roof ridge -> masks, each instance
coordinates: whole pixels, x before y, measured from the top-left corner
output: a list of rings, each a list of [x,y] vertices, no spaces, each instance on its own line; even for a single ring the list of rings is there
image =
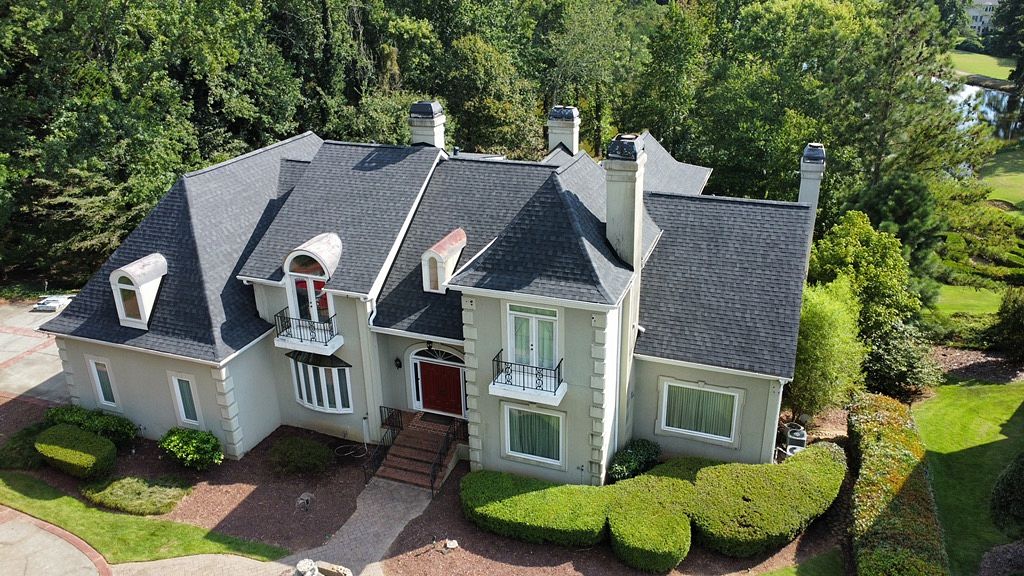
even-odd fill
[[[482,163],[494,165],[510,165],[526,166],[540,168],[544,168],[551,171],[555,171],[558,167],[538,161],[527,160],[501,159],[468,158],[466,157],[449,155],[448,160],[454,160],[462,162],[467,162]]]
[[[660,198],[672,198],[685,200],[717,202],[748,204],[772,206],[776,206],[785,208],[806,209],[810,209],[810,204],[805,203],[781,200],[762,199],[724,196],[718,195],[692,195],[658,191],[644,191],[651,196],[656,196]]]
[[[182,178],[189,178],[201,175],[262,153],[307,137],[311,135],[319,137],[312,131],[307,131],[297,135],[271,144],[263,147],[210,166],[183,174]]]
[[[556,174],[561,174],[568,170],[571,167],[575,166],[578,162],[582,162],[588,159],[596,166],[600,167],[599,163],[585,151],[581,151],[581,153],[574,155],[572,161],[556,169]]]
[[[602,294],[607,300],[615,301],[596,268],[589,252],[583,242],[586,235],[582,227],[581,217],[576,206],[568,200],[570,191],[565,188],[556,173],[553,177],[555,184],[555,193],[569,214],[569,219],[575,233],[575,244],[582,253],[589,267],[589,272]],[[578,204],[585,207],[581,201],[577,199]]]

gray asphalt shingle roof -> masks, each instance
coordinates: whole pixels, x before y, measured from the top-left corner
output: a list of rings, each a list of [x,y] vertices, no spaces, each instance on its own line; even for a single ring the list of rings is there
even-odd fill
[[[645,168],[644,185],[645,191],[671,194],[694,195],[700,195],[712,172],[711,168],[704,167],[680,162],[674,159],[664,147],[648,131],[644,131],[641,136],[647,156],[647,163]]]
[[[267,216],[280,192],[287,190],[290,169],[283,169],[284,159],[310,160],[323,143],[315,134],[307,133],[203,170],[190,173],[179,179],[141,224],[133,231],[61,314],[40,327],[50,332],[122,344],[209,361],[219,361],[248,344],[271,327],[257,316],[252,288],[234,278],[262,228],[270,220]],[[120,326],[108,278],[112,271],[156,251],[166,258],[168,270],[163,278],[147,331]]]
[[[636,353],[787,378],[793,375],[803,286],[813,221],[809,206],[800,204],[715,197],[648,194],[646,206],[664,233],[643,271],[639,320],[645,330],[636,343]]]
[[[342,240],[342,254],[336,270],[327,271],[331,276],[326,288],[367,295],[385,263],[387,257],[441,153],[437,148],[421,146],[390,146],[346,143],[327,141],[300,177],[260,241],[241,269],[240,276],[276,281],[283,277],[282,266],[287,255],[301,244],[321,233],[335,232]]]

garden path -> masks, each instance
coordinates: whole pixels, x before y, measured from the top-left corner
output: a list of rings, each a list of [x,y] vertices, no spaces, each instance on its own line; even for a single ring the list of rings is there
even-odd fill
[[[7,576],[27,576],[37,574],[60,574],[70,576],[110,576],[111,572],[104,558],[83,541],[69,532],[4,506],[0,506],[0,574]]]

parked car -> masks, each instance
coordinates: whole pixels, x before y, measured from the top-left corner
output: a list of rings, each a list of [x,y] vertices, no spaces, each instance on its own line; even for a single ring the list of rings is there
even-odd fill
[[[72,295],[58,295],[54,296],[45,296],[33,306],[33,311],[44,312],[59,312],[65,308],[72,301],[73,297]]]

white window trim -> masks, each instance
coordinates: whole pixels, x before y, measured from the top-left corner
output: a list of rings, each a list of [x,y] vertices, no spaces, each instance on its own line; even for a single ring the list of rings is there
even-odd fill
[[[727,388],[708,384],[704,382],[686,382],[662,377],[660,384],[660,402],[658,422],[658,432],[662,434],[684,436],[702,440],[706,442],[737,447],[739,438],[738,427],[743,406],[743,390],[735,388]],[[668,403],[667,399],[669,388],[673,386],[702,390],[733,396],[733,409],[730,436],[724,437],[670,426],[666,424]]]
[[[168,371],[168,381],[175,404],[175,413],[179,426],[198,429],[205,430],[203,415],[196,382],[194,376],[189,374]],[[178,379],[188,381],[196,411],[197,421],[188,420],[185,416],[183,402],[177,383]]]
[[[515,363],[515,325],[513,316],[517,316],[554,321],[553,347],[554,345],[553,356],[556,366],[561,359],[560,352],[560,328],[561,314],[559,309],[543,306],[513,302],[505,302],[505,314],[507,327],[505,349],[507,362]],[[553,312],[554,316],[537,315],[526,312],[512,311],[511,306],[516,306],[541,309]],[[531,354],[531,366],[539,366],[539,351],[533,350]],[[536,331],[537,322],[531,322],[531,330]],[[537,334],[531,334],[531,339],[536,347],[534,339]]]
[[[85,355],[90,377],[93,383],[98,405],[102,408],[113,410],[118,412],[122,411],[119,394],[113,376],[110,362],[107,358],[89,355]],[[105,365],[110,386],[114,399],[113,403],[105,401],[100,384],[98,373],[95,365],[98,363]]]
[[[406,352],[406,364],[409,368],[407,378],[409,385],[409,401],[414,410],[429,412],[435,412],[423,408],[421,384],[419,374],[420,364],[424,362],[458,368],[461,372],[461,386],[462,412],[458,417],[466,418],[466,385],[465,364],[446,361],[438,359],[417,357],[415,353],[428,349],[423,346],[413,346]],[[464,360],[463,354],[449,347],[439,346],[436,348],[450,353]],[[455,414],[436,412],[443,415],[452,416]]]
[[[331,414],[350,414],[354,412],[350,368],[344,367],[332,368],[315,366],[298,362],[293,359],[289,359],[293,393],[297,403],[306,409]],[[312,402],[308,402],[299,395],[299,382],[296,376],[298,370],[303,370],[305,377],[309,379],[311,389],[315,384],[312,379],[311,370],[320,370],[321,386],[326,382],[325,371],[330,370],[334,372],[334,383],[336,398],[338,402],[338,408],[333,409],[326,405],[326,388],[323,389],[325,401],[325,406],[321,407]],[[349,407],[342,407],[339,379],[340,372],[344,372]]]
[[[533,464],[565,470],[566,456],[566,414],[562,412],[540,408],[532,405],[526,405],[502,402],[502,456],[508,459]],[[559,417],[559,460],[554,460],[527,454],[512,451],[510,446],[511,440],[509,430],[509,413],[512,409],[549,415]]]
[[[118,273],[110,279],[111,286],[120,323],[122,326],[141,329],[148,330],[148,325],[149,311],[144,300],[139,286],[136,281],[127,274],[123,273]],[[133,318],[127,316],[125,310],[121,292],[122,289],[134,291],[141,318],[137,319]],[[131,286],[123,285],[119,283],[121,278],[126,278],[131,282]]]

